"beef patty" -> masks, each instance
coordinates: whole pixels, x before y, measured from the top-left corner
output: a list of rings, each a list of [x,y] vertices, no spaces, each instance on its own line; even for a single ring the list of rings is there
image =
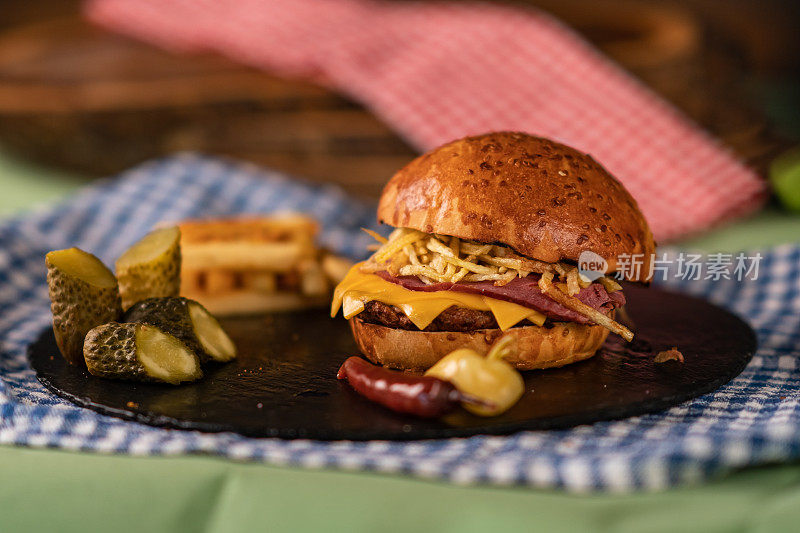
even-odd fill
[[[423,330],[427,332],[447,331],[452,332],[468,332],[481,329],[495,329],[499,327],[492,313],[488,311],[480,311],[455,306],[451,306],[444,311]],[[403,312],[396,307],[388,305],[378,301],[370,301],[365,304],[365,309],[357,316],[364,322],[381,325],[396,329],[413,330],[420,331]],[[517,324],[517,326],[533,325],[528,321],[524,320]],[[549,324],[545,323],[545,327]]]

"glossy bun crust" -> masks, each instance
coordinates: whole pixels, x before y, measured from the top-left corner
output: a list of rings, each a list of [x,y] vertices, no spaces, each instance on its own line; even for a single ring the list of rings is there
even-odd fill
[[[636,202],[620,183],[589,155],[547,139],[516,132],[497,132],[454,141],[415,159],[394,175],[383,190],[378,209],[378,220],[391,226],[412,228],[429,233],[436,233],[483,242],[506,244],[527,257],[548,262],[563,260],[577,261],[582,251],[589,250],[601,255],[608,263],[608,272],[616,271],[619,254],[644,254],[641,273],[631,281],[647,281],[650,260],[655,248],[653,236]]]
[[[505,333],[498,329],[487,329],[470,332],[428,332],[399,329],[363,322],[357,316],[349,320],[352,332],[360,350],[373,363],[396,369],[423,371],[432,366],[440,359],[452,351],[461,348],[469,348],[485,355],[493,343]],[[505,359],[519,370],[543,369],[563,366],[592,357],[605,341],[609,333],[606,328],[596,325],[586,325],[569,322],[557,322],[548,328],[536,326],[514,327],[505,332],[514,338],[515,354]]]

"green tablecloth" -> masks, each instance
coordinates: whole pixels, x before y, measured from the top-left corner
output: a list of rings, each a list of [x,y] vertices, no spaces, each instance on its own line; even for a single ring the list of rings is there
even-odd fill
[[[148,533],[182,531],[226,532],[277,531],[415,531],[419,529],[460,532],[495,530],[672,532],[771,531],[781,532],[796,529],[800,521],[800,464],[749,469],[701,486],[682,488],[656,494],[574,496],[558,492],[519,488],[461,487],[394,476],[344,472],[312,471],[238,463],[209,457],[147,458],[0,447],[0,531],[103,531]],[[0,153],[0,216],[63,196],[85,182],[79,178],[29,166]],[[686,241],[680,245],[703,250],[736,250],[800,240],[800,217],[771,208],[754,217]]]

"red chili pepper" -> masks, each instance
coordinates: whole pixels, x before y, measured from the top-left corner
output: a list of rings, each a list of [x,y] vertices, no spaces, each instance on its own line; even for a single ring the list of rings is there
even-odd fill
[[[449,382],[429,376],[417,376],[376,366],[358,357],[350,357],[342,365],[337,374],[337,379],[346,379],[355,391],[370,400],[397,412],[411,414],[422,417],[438,417],[454,409],[461,402],[484,403],[460,392]]]

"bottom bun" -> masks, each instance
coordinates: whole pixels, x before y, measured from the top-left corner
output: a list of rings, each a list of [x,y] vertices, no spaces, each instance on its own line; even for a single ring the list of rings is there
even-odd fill
[[[421,371],[429,368],[451,351],[461,348],[470,348],[481,354],[485,354],[496,340],[505,334],[513,335],[516,349],[506,360],[520,370],[542,369],[562,366],[592,357],[605,341],[610,331],[600,325],[587,325],[568,322],[557,322],[548,328],[536,326],[515,327],[504,332],[499,329],[485,329],[472,332],[429,332],[398,329],[364,322],[356,317],[349,320],[352,332],[360,350],[370,361],[390,368]]]

